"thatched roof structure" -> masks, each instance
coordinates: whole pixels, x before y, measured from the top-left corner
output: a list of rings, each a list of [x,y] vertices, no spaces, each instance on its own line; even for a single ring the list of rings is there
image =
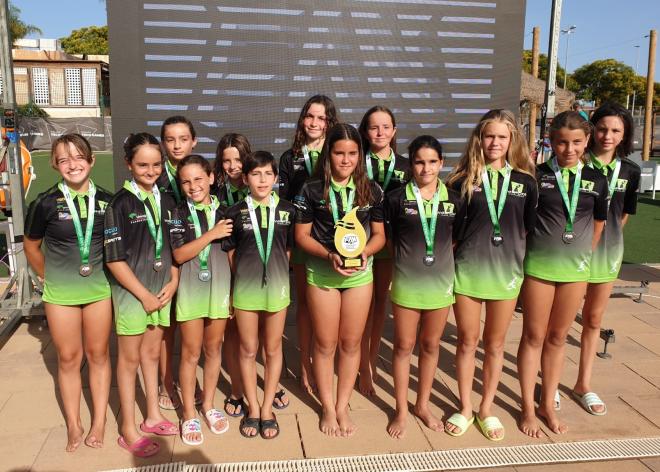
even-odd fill
[[[520,98],[521,102],[529,102],[534,103],[540,106],[544,103],[545,90],[546,82],[538,78],[534,78],[531,74],[522,71]],[[575,94],[567,90],[558,87],[556,88],[555,111],[558,113],[570,109],[571,105],[575,99]]]

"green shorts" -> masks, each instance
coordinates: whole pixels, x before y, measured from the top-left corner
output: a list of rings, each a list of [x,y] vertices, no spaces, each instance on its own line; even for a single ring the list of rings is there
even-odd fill
[[[157,311],[147,314],[144,310],[142,305],[136,298],[131,295],[133,302],[126,296],[119,304],[113,291],[113,300],[116,331],[117,335],[137,335],[144,334],[148,326],[157,326],[170,327],[170,321],[171,303]]]
[[[331,267],[329,261],[313,256],[308,256],[306,264],[307,282],[310,285],[322,288],[336,288],[340,289],[357,287],[367,285],[373,282],[373,274],[372,270],[373,262],[373,257],[369,257],[366,270],[355,273],[348,277],[341,276]]]

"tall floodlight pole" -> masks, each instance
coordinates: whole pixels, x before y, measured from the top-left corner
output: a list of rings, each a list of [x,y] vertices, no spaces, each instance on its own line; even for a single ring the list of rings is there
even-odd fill
[[[9,188],[6,211],[7,223],[9,228],[7,246],[12,271],[10,284],[16,283],[16,304],[12,304],[14,308],[23,309],[25,304],[31,300],[32,284],[27,268],[27,263],[23,249],[24,195],[23,180],[15,97],[11,38],[9,34],[8,19],[8,0],[0,0],[0,65],[3,81],[3,109],[2,124],[6,131],[5,145],[7,149],[6,157]]]
[[[556,75],[558,48],[560,28],[562,0],[553,0],[552,7],[550,30],[548,52],[548,71],[546,79],[546,85],[543,117],[541,124],[541,139],[544,139],[548,121],[554,117],[555,113],[556,85]],[[540,149],[545,161],[545,150],[543,146]]]
[[[577,27],[575,25],[571,25],[569,28],[561,30],[561,33],[566,35],[566,43],[565,56],[564,73],[563,88],[566,89],[568,70],[568,56],[570,40],[570,35],[575,31]]]

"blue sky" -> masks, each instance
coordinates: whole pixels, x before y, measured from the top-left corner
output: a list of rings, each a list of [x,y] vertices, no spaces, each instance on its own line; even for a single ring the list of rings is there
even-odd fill
[[[639,44],[639,74],[645,76],[648,58],[648,38],[643,37],[652,29],[660,30],[660,0],[563,0],[562,29],[576,24],[577,30],[571,35],[567,68],[572,71],[581,65],[598,59],[613,58],[624,62],[634,68],[638,51],[634,46]],[[67,36],[72,30],[85,26],[106,24],[105,2],[98,0],[60,0],[46,2],[42,0],[13,0],[14,4],[22,9],[22,20],[40,27],[47,38],[56,38]],[[527,0],[525,35],[525,47],[531,49],[533,26],[541,26],[541,52],[547,52],[551,0]],[[559,52],[560,64],[564,67],[565,57],[566,36],[562,35]],[[656,81],[660,81],[660,59],[656,55],[658,65],[655,72]]]

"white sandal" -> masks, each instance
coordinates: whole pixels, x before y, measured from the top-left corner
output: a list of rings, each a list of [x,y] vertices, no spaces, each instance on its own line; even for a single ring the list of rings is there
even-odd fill
[[[223,412],[214,408],[212,408],[207,411],[203,413],[208,427],[214,434],[222,434],[229,430],[229,423],[226,417]],[[219,429],[214,426],[219,420],[225,420],[224,427]]]
[[[604,416],[607,412],[607,408],[605,404],[596,393],[592,392],[588,392],[583,395],[580,395],[574,391],[571,392],[576,401],[578,401],[583,408],[589,413],[596,416]],[[603,410],[599,412],[594,410],[593,407],[599,405],[603,405]]]
[[[181,426],[181,438],[184,444],[191,446],[197,446],[202,444],[204,439],[203,437],[200,420],[197,418],[192,418],[192,419],[184,421]],[[200,440],[194,440],[186,439],[186,435],[193,433],[200,433]]]

